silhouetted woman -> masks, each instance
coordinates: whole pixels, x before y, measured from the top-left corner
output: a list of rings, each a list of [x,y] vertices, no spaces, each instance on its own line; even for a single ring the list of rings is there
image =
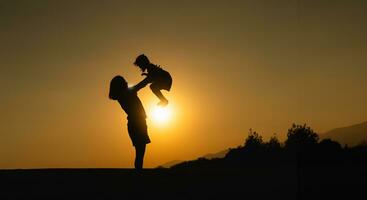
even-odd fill
[[[135,164],[135,169],[139,171],[143,169],[143,160],[145,152],[146,144],[150,143],[150,139],[147,132],[146,118],[146,114],[142,104],[138,96],[137,97],[137,92],[144,87],[149,83],[148,78],[145,79],[136,85],[132,87],[128,87],[126,80],[121,76],[116,76],[111,80],[110,85],[109,98],[113,100],[117,100],[127,115],[128,123],[128,132],[136,151]]]

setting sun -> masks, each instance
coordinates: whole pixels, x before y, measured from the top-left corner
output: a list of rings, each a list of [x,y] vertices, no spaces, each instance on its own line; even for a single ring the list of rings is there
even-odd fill
[[[161,124],[166,123],[170,120],[171,116],[171,109],[168,107],[164,107],[154,106],[152,109],[151,114],[152,120],[157,123]]]

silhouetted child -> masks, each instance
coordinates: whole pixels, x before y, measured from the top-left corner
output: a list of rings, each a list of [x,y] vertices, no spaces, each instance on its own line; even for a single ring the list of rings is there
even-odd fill
[[[125,79],[121,76],[115,76],[110,83],[109,98],[113,100],[117,100],[127,115],[128,123],[127,125],[128,129],[128,133],[131,139],[136,151],[135,164],[135,168],[138,172],[142,169],[143,165],[143,160],[145,152],[146,144],[150,143],[150,139],[148,135],[146,121],[146,114],[143,106],[138,96],[137,97],[137,92],[144,87],[149,83],[149,79],[146,78],[135,86],[129,88],[127,83]]]
[[[161,91],[161,90],[165,90],[170,91],[172,84],[172,79],[170,74],[166,71],[161,68],[161,67],[154,64],[150,63],[149,59],[143,53],[136,58],[134,65],[138,66],[141,70],[143,73],[141,74],[146,76],[150,79],[151,83],[150,87],[152,91],[160,100],[161,101],[157,104],[160,106],[165,106],[168,104],[168,100],[164,97]],[[147,73],[144,72],[147,71]]]

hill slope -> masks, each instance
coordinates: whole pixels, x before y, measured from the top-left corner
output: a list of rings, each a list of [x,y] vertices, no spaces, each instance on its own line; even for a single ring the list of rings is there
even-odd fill
[[[346,144],[350,146],[354,146],[359,144],[363,142],[367,142],[367,122],[362,123],[350,126],[338,128],[331,130],[323,134],[319,134],[321,139],[329,138],[337,141],[342,144]]]
[[[219,158],[224,158],[226,154],[227,154],[229,150],[228,149],[215,153],[210,153],[200,157],[208,159]],[[165,168],[169,168],[177,164],[184,162],[183,160],[175,160],[168,162],[158,166],[158,168],[161,167]]]

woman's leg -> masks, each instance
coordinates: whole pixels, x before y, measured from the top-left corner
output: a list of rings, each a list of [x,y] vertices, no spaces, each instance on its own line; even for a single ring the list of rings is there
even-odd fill
[[[146,146],[146,144],[139,144],[135,145],[136,154],[135,161],[135,169],[138,170],[142,170],[143,166],[143,160],[145,152]]]

